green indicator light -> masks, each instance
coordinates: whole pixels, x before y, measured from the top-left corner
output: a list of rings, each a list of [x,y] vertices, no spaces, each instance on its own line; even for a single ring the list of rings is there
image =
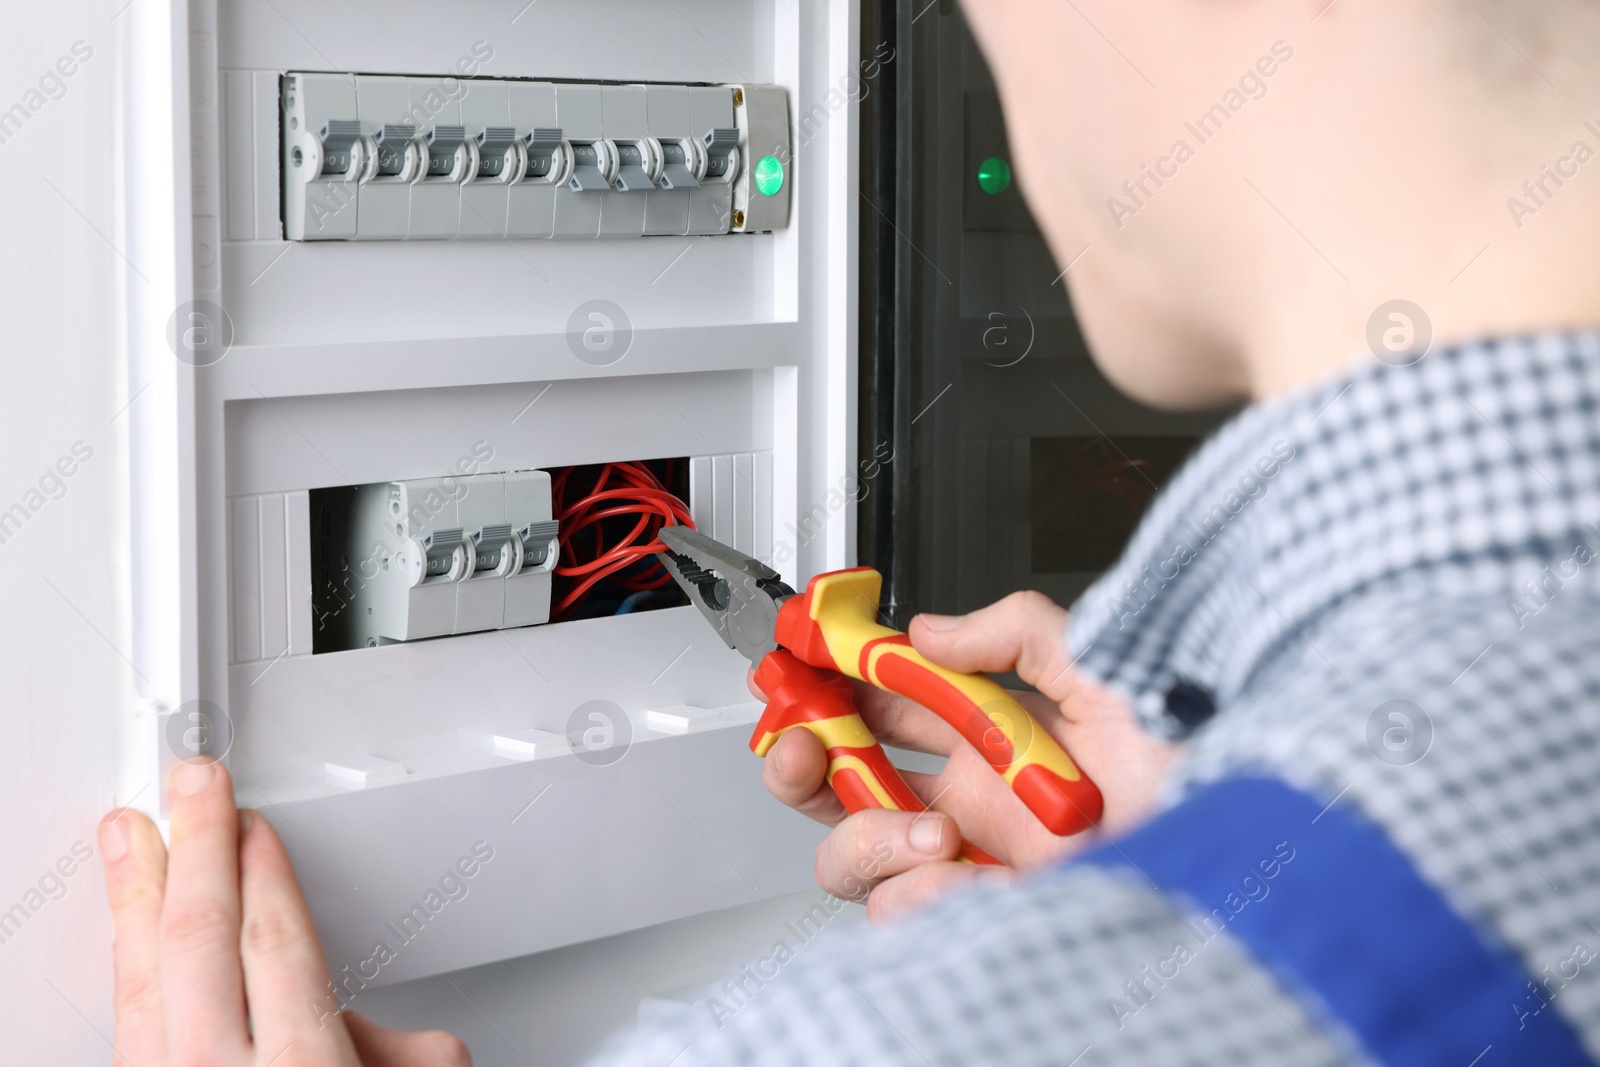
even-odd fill
[[[774,155],[766,155],[756,163],[753,174],[756,188],[764,196],[774,196],[783,186],[784,176],[782,163]]]
[[[989,157],[980,164],[977,174],[980,189],[991,195],[998,195],[1010,187],[1012,175],[1010,165],[1003,159],[996,157]]]

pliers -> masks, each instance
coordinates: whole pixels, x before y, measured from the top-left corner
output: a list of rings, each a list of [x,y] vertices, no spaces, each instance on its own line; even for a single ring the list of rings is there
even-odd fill
[[[817,574],[799,595],[772,568],[689,527],[672,525],[660,529],[661,555],[670,574],[725,641],[755,665],[755,683],[769,700],[749,744],[762,757],[784,732],[805,728],[821,740],[828,754],[827,780],[849,812],[873,808],[919,812],[927,809],[896,770],[855,709],[850,677],[916,701],[944,719],[983,757],[1048,829],[1061,836],[1076,833],[1098,822],[1104,804],[1099,790],[1046,730],[1001,687],[986,675],[955,672],[931,663],[912,648],[908,636],[877,623],[882,576],[869,566]],[[999,862],[965,841],[959,858],[976,864]]]

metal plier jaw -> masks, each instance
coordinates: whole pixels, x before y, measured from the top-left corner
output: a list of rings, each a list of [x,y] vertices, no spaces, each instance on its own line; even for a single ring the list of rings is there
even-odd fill
[[[778,647],[773,634],[780,605],[795,593],[772,568],[697,531],[679,524],[662,527],[658,537],[668,550],[661,555],[668,570],[729,647],[735,648],[755,666]]]

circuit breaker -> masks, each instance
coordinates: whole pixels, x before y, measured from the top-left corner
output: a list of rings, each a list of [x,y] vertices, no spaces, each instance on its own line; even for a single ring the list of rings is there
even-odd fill
[[[291,72],[281,80],[284,231],[289,240],[410,240],[456,238],[636,237],[647,235],[711,235],[779,229],[788,222],[790,144],[787,93],[773,85],[611,85],[475,78],[431,78]]]
[[[241,800],[277,825],[306,891],[335,975],[356,964],[370,986],[557,947],[810,887],[817,828],[767,796],[747,740],[761,708],[747,690],[745,663],[638,566],[611,597],[590,596],[572,569],[610,533],[565,517],[585,494],[611,506],[601,471],[650,471],[702,531],[774,563],[792,583],[854,562],[857,222],[857,104],[864,67],[850,0],[696,0],[510,5],[493,0],[392,0],[380,14],[348,0],[157,0],[119,15],[128,45],[126,256],[140,273],[128,289],[129,568],[134,662],[119,799],[164,817],[164,779],[176,761],[201,750],[227,760]],[[471,894],[372,975],[373,940],[476,841],[495,850]],[[230,728],[203,736],[183,728],[198,708]],[[191,350],[195,315],[217,326],[214,343]]]
[[[550,475],[544,471],[529,471],[380,483],[318,493],[311,512],[316,626],[338,647],[348,648],[545,623],[550,616],[551,574],[558,557],[558,524],[552,517]]]

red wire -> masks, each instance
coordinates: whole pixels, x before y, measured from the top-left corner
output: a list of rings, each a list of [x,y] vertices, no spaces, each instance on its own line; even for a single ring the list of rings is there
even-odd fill
[[[557,602],[552,615],[561,616],[573,608],[596,584],[608,578],[624,588],[636,591],[660,589],[672,580],[654,557],[663,547],[657,538],[660,528],[672,522],[693,528],[693,519],[683,501],[671,493],[647,465],[636,462],[601,464],[592,486],[568,502],[568,488],[573,472],[595,468],[567,468],[557,471],[552,480],[552,495],[556,503],[555,516],[559,522],[560,562],[553,573],[568,580],[581,578]],[[607,521],[628,517],[637,519],[625,536],[608,538]],[[579,552],[579,533],[592,528],[592,551]],[[623,573],[637,569],[643,564],[643,573]]]

